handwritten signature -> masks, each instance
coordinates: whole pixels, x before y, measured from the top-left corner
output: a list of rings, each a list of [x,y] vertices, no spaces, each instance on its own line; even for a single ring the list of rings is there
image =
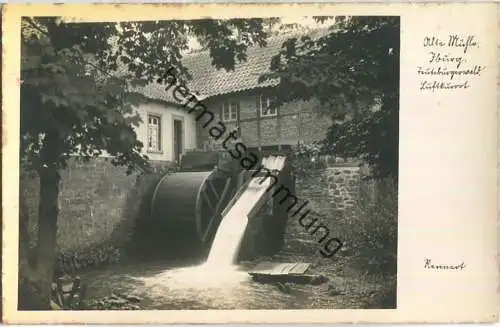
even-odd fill
[[[459,263],[461,264],[451,265],[447,265],[439,264],[437,265],[432,263],[431,259],[426,258],[425,261],[424,267],[425,269],[442,270],[462,270],[466,268],[466,266],[464,262]]]

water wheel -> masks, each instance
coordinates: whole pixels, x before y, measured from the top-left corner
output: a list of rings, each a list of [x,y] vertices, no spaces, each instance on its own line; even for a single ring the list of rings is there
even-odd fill
[[[163,176],[157,184],[152,196],[150,213],[153,221],[163,222],[167,228],[185,235],[175,235],[180,238],[185,237],[194,237],[197,241],[205,243],[211,240],[220,221],[222,212],[236,190],[236,185],[232,177],[213,171],[208,172],[180,172]]]

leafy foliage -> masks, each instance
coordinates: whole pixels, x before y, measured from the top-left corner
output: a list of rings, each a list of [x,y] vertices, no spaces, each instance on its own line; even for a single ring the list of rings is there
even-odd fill
[[[322,168],[326,167],[326,163],[322,160],[318,160],[321,158],[319,156],[321,152],[321,143],[317,142],[313,142],[309,143],[299,143],[291,149],[291,154],[290,152],[289,158],[293,167],[294,174],[299,178],[308,178],[309,173],[313,170]]]
[[[128,165],[130,171],[135,168],[148,169],[147,157],[141,154],[142,144],[137,138],[133,127],[141,122],[139,115],[133,110],[134,99],[127,95],[127,86],[124,81],[113,76],[98,79],[99,73],[86,67],[84,53],[105,45],[88,42],[73,26],[65,29],[56,24],[56,20],[42,19],[40,23],[27,18],[24,23],[32,28],[23,30],[22,48],[21,125],[21,156],[26,167],[39,171],[43,168],[50,167],[57,170],[65,167],[67,159],[72,155],[78,155],[87,160],[100,155],[105,151],[114,157],[113,163],[117,165]],[[85,26],[81,29],[91,34],[96,30]],[[104,35],[107,29],[103,27],[102,31]]]
[[[236,62],[247,60],[246,51],[248,47],[257,44],[262,46],[266,44],[266,33],[263,26],[265,19],[237,19],[219,20],[204,19],[200,20],[180,21],[164,21],[122,22],[117,27],[117,31],[112,40],[113,46],[100,54],[98,62],[100,68],[127,74],[129,78],[134,78],[133,82],[142,85],[146,83],[154,82],[157,77],[162,75],[169,67],[174,67],[178,73],[178,79],[190,79],[191,75],[182,64],[182,52],[189,49],[189,37],[197,39],[209,52],[214,67],[221,69],[233,70]]]
[[[335,124],[330,127],[327,136],[326,147],[330,152],[339,153],[347,157],[359,157],[369,163],[374,169],[374,177],[381,178],[391,176],[397,179],[398,165],[398,116],[397,103],[390,103],[396,99],[386,99],[387,103],[384,103],[382,110],[374,112],[367,112],[361,115],[356,115],[352,118],[340,124]]]
[[[394,276],[396,272],[397,260],[397,219],[398,215],[397,210],[398,206],[397,187],[392,179],[388,178],[375,181],[367,181],[363,182],[360,194],[353,212],[347,213],[338,223],[338,229],[349,243],[348,245],[352,251],[353,265],[360,270],[373,274],[387,273]]]
[[[304,36],[300,38],[290,38],[283,44],[281,52],[271,60],[271,72],[261,75],[261,80],[280,78],[280,82],[276,104],[296,100],[318,100],[320,113],[330,116],[334,123],[325,143],[325,149],[339,155],[364,157],[374,166],[377,177],[390,175],[397,177],[398,114],[399,110],[398,92],[399,86],[399,17],[336,17],[334,23],[318,37]],[[317,20],[324,22],[332,18],[318,16]]]
[[[300,143],[295,147],[293,148],[294,152],[294,156],[302,158],[307,158],[309,159],[317,157],[320,154],[321,150],[321,144],[318,142],[313,142],[309,143]]]
[[[108,264],[112,264],[120,262],[122,254],[120,249],[108,244],[101,244],[103,245],[90,247],[82,250],[64,251],[62,250],[58,253],[56,262],[55,271],[56,276],[74,272],[82,268],[95,267],[102,266]]]
[[[245,53],[248,46],[257,43],[264,46],[266,35],[261,25],[262,19],[235,19],[219,21],[209,20],[181,21],[159,21],[108,23],[69,23],[53,17],[25,18],[23,22],[22,63],[21,151],[25,163],[33,168],[51,165],[58,169],[64,167],[69,156],[75,154],[88,159],[106,152],[114,157],[113,163],[143,170],[148,168],[147,157],[141,154],[142,144],[137,138],[133,128],[142,121],[133,108],[139,98],[132,95],[130,87],[153,82],[169,67],[176,67],[185,79],[191,77],[181,63],[182,51],[188,48],[188,34],[205,39],[216,68],[233,69],[235,62],[247,59]]]

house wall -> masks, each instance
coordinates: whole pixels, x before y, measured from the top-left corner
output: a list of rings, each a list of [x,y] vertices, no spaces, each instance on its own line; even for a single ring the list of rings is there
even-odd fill
[[[296,145],[299,140],[306,142],[317,141],[324,139],[328,128],[332,124],[329,117],[321,116],[313,111],[314,106],[318,104],[312,102],[298,101],[291,103],[285,104],[279,108],[277,116],[271,117],[259,117],[256,98],[260,93],[253,91],[223,96],[204,101],[203,102],[216,116],[215,122],[221,120],[221,114],[220,114],[222,103],[226,101],[239,101],[240,106],[239,121],[224,122],[228,132],[239,125],[241,136],[243,141],[247,147],[271,146],[282,145]],[[208,132],[211,125],[204,129],[199,122],[198,127],[198,145],[202,146],[209,140],[209,136]],[[223,141],[222,137],[219,141]]]
[[[183,144],[184,154],[186,150],[197,148],[197,135],[195,115],[189,113],[184,109],[174,106],[152,101],[145,101],[136,108],[144,121],[136,129],[137,136],[144,144],[144,153],[148,155],[151,160],[170,161],[174,161],[173,136],[174,119],[179,119],[183,121]],[[148,113],[161,116],[161,152],[147,152],[147,121]]]

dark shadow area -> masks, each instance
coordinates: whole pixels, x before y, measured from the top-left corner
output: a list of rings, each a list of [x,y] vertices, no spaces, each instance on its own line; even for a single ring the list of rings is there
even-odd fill
[[[165,177],[166,173],[158,173],[142,176],[138,182],[137,191],[131,193],[130,198],[135,198],[138,204],[134,205],[132,200],[127,202],[127,210],[124,214],[132,216],[133,225],[130,231],[131,234],[129,240],[125,243],[123,248],[126,255],[125,263],[130,262],[165,261],[165,262],[191,260],[198,260],[202,258],[204,254],[203,249],[200,243],[193,235],[193,226],[186,224],[176,225],[169,223],[167,219],[163,220],[153,220],[151,214],[151,204],[154,192],[161,179]]]

